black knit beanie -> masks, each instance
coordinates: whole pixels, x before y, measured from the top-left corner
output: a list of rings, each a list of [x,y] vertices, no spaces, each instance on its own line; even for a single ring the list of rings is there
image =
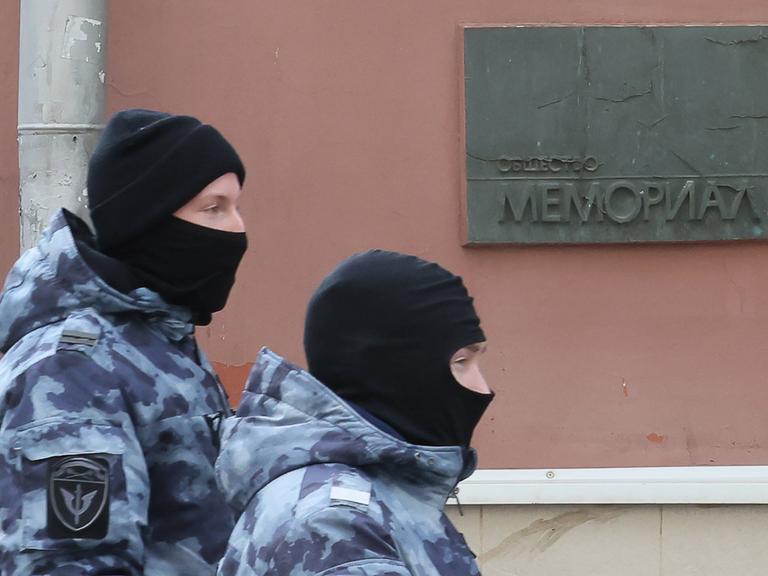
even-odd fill
[[[90,213],[100,250],[109,253],[111,249],[141,234],[157,222],[179,209],[215,179],[229,172],[235,172],[242,186],[245,176],[245,169],[238,155],[232,146],[215,128],[192,117],[141,109],[129,109],[116,113],[107,125],[90,160],[87,181]]]
[[[340,264],[321,284],[310,301],[305,322],[304,346],[311,374],[344,399],[388,424],[409,442],[430,445],[469,445],[472,433],[493,395],[479,393],[461,386],[454,378],[450,369],[450,359],[459,348],[486,340],[471,299],[460,278],[438,265],[407,254],[374,250],[353,256]]]

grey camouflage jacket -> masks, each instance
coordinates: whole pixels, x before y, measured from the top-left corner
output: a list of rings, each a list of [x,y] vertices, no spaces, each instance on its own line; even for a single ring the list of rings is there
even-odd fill
[[[37,246],[25,253],[11,270],[0,298],[0,348],[5,354],[0,361],[0,572],[3,576],[36,574],[79,575],[213,575],[232,525],[232,518],[216,485],[213,467],[217,453],[218,433],[216,422],[230,410],[225,395],[204,356],[197,351],[188,309],[168,306],[158,295],[142,287],[126,295],[111,288],[87,266],[73,240],[91,237],[84,224],[71,214],[59,212]]]
[[[458,480],[474,470],[474,452],[457,447],[426,447],[409,444],[378,429],[308,373],[292,365],[268,350],[263,348],[252,371],[238,413],[224,424],[221,453],[216,465],[217,478],[230,504],[240,516],[219,569],[219,575],[324,576],[470,576],[479,574],[473,555],[443,512],[446,499]]]

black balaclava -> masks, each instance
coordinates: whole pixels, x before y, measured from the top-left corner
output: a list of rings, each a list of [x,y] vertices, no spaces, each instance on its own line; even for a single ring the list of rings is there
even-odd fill
[[[374,250],[348,258],[324,279],[310,301],[305,322],[304,346],[311,374],[344,399],[364,409],[391,426],[410,443],[438,446],[469,446],[473,431],[494,395],[482,394],[461,386],[452,375],[449,362],[453,354],[462,347],[486,340],[470,298],[460,278],[436,264],[405,254]]]
[[[187,306],[193,311],[195,324],[209,324],[212,313],[223,308],[234,280],[236,270],[247,246],[246,234],[216,230],[175,218],[173,214],[219,177],[230,172],[236,175],[242,187],[246,171],[234,148],[215,128],[189,116],[173,115],[152,110],[130,109],[116,113],[107,125],[89,162],[88,181],[89,208],[100,252],[127,265],[140,284],[156,291],[171,303]]]

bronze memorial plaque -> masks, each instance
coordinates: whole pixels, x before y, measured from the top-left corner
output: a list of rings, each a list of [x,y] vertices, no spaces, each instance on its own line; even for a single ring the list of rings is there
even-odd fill
[[[768,27],[535,27],[465,28],[464,37],[466,131],[467,243],[618,243],[765,239],[768,235]]]

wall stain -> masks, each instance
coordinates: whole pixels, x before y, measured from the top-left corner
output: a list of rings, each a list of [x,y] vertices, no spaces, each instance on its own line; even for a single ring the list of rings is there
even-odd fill
[[[511,534],[496,546],[478,556],[481,564],[489,562],[501,556],[509,555],[516,547],[525,547],[530,552],[538,554],[542,553],[552,546],[567,533],[576,528],[592,521],[607,522],[625,513],[630,508],[626,506],[600,506],[598,507],[568,512],[546,519],[538,519],[525,528]],[[536,542],[529,546],[524,541],[536,536]]]
[[[666,436],[661,434],[651,433],[646,436],[647,440],[655,444],[661,444],[666,440]]]
[[[686,450],[688,454],[689,458],[689,464],[696,464],[696,455],[698,451],[698,442],[696,437],[694,433],[690,431],[687,431],[686,436]]]

